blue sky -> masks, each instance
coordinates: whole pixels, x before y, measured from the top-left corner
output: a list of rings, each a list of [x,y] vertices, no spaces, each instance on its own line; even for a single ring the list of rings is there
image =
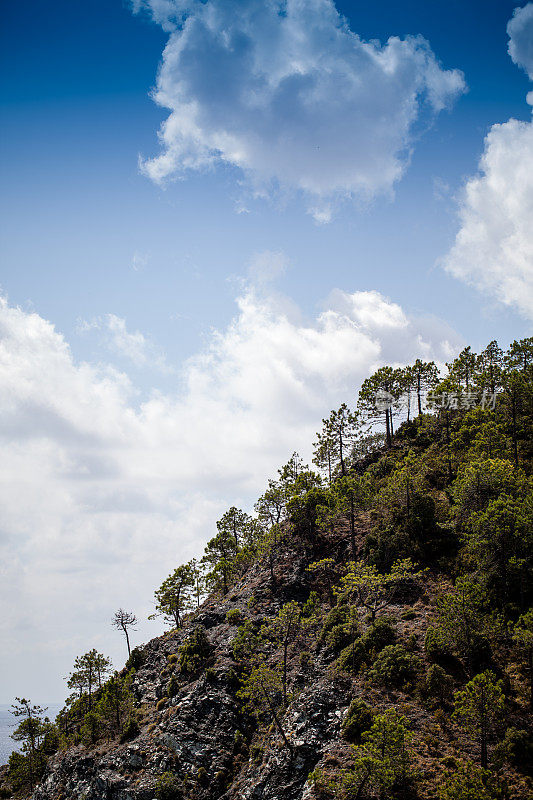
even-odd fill
[[[507,54],[505,26],[515,4],[504,2],[345,3],[338,6],[361,37],[385,40],[389,35],[423,34],[445,67],[462,69],[469,89],[418,141],[408,173],[395,189],[395,199],[379,198],[368,208],[344,207],[331,225],[317,227],[298,200],[280,205],[262,201],[251,203],[249,215],[234,213],[239,193],[237,170],[222,167],[209,174],[195,175],[161,190],[138,172],[137,157],[157,153],[156,129],[167,114],[148,97],[167,35],[144,16],[133,16],[125,2],[35,2],[30,16],[21,3],[5,2],[2,49],[4,125],[2,148],[3,194],[2,287],[14,303],[31,303],[66,334],[80,357],[94,355],[92,342],[76,335],[76,320],[111,312],[127,319],[129,325],[151,334],[176,361],[196,350],[203,331],[228,321],[234,312],[234,288],[227,278],[243,274],[254,252],[283,250],[291,263],[282,288],[311,315],[334,285],[347,291],[375,288],[410,309],[444,316],[476,348],[495,335],[505,340],[525,333],[524,323],[434,267],[453,239],[457,227],[452,196],[475,169],[489,125],[509,118],[528,119],[527,77],[514,66]],[[130,266],[135,253],[147,264],[136,273]],[[443,196],[435,197],[435,181],[448,187]]]
[[[516,4],[505,0],[337,3],[345,28],[330,1],[304,0],[304,12],[287,11],[284,35],[276,13],[258,25],[254,0],[212,0],[189,7],[187,36],[150,18],[180,5],[179,0],[146,0],[136,14],[126,0],[33,2],[32,7],[5,0],[1,35],[2,83],[0,285],[4,298],[0,368],[5,416],[6,499],[23,504],[24,515],[8,510],[0,522],[0,534],[13,619],[1,633],[12,648],[2,702],[31,691],[41,701],[61,698],[61,680],[78,651],[95,646],[121,658],[106,622],[116,604],[149,613],[152,591],[174,563],[198,553],[223,509],[236,501],[249,508],[269,475],[296,447],[309,456],[313,430],[334,404],[354,397],[359,381],[380,362],[402,363],[420,355],[444,362],[466,342],[478,350],[495,337],[504,345],[529,334],[533,304],[531,254],[531,108],[525,101],[533,71],[531,2],[506,32]],[[47,640],[34,631],[31,611],[43,602],[53,634]],[[76,585],[92,596],[90,605],[59,613]],[[169,134],[166,162],[156,133],[171,112],[179,129]],[[30,654],[47,664],[41,686],[21,666]],[[288,59],[283,42],[294,31],[307,31],[304,45]],[[277,80],[276,70],[287,73],[286,87],[270,97],[266,85]],[[213,7],[222,27],[208,31],[203,13]],[[162,64],[158,87],[168,100],[164,108],[151,97]],[[243,74],[251,51],[258,60],[257,76]],[[223,26],[234,38],[232,48],[221,46]],[[332,72],[343,85],[336,103]],[[242,97],[259,98],[252,114]],[[507,52],[510,35],[516,46],[513,61]],[[313,99],[324,90],[325,110]],[[154,634],[146,624],[138,635]]]

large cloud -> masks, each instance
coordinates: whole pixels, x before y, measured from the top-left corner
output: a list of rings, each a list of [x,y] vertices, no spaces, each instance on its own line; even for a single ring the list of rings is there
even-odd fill
[[[353,402],[357,383],[383,361],[407,361],[420,355],[449,361],[458,342],[452,332],[434,322],[410,320],[400,307],[375,292],[334,293],[317,320],[306,322],[256,290],[247,289],[238,300],[238,314],[224,331],[214,331],[207,347],[183,366],[183,391],[173,396],[156,392],[140,406],[130,378],[113,368],[76,362],[65,339],[43,317],[0,303],[0,395],[2,464],[0,468],[0,585],[3,689],[8,695],[25,693],[50,701],[62,695],[61,680],[76,654],[93,646],[112,654],[120,665],[122,645],[109,626],[109,616],[118,605],[134,609],[145,620],[155,588],[174,566],[201,551],[202,543],[213,533],[215,520],[232,502],[248,506],[295,448],[309,456],[310,444],[321,417],[342,401]],[[150,632],[143,624],[137,636],[146,638]]]
[[[493,125],[485,141],[485,150],[480,163],[480,174],[470,179],[466,185],[460,207],[461,226],[454,245],[444,261],[446,269],[456,277],[493,296],[502,303],[515,308],[528,317],[533,316],[533,124],[512,119],[505,123]]]
[[[528,3],[525,7],[515,9],[513,16],[507,26],[507,32],[510,38],[508,48],[509,54],[514,62],[525,70],[531,80],[533,80],[533,3]]]
[[[460,227],[454,245],[444,260],[444,266],[451,274],[494,297],[503,304],[515,308],[525,316],[533,318],[533,123],[511,119],[505,123],[493,125],[485,139],[485,149],[480,161],[478,174],[467,181],[459,205]],[[533,76],[533,4],[529,3],[525,8],[517,9],[507,28],[510,37],[509,52],[513,60]]]
[[[376,41],[364,41],[349,28],[330,0],[208,0],[204,3],[185,3],[178,0],[133,0],[134,10],[149,9],[155,20],[170,32],[154,94],[156,102],[172,112],[160,130],[162,154],[142,164],[147,174],[156,181],[223,162],[242,169],[257,192],[265,192],[274,186],[304,191],[316,219],[327,221],[335,198],[357,195],[366,198],[390,191],[407,166],[417,125],[449,104],[464,88],[462,72],[442,69],[426,40],[419,36],[391,37],[384,46]]]

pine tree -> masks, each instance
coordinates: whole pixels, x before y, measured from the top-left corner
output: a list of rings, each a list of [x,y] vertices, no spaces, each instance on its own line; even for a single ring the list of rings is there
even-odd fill
[[[73,670],[67,681],[68,688],[78,689],[80,700],[85,693],[89,712],[92,708],[93,696],[93,692],[96,687],[101,687],[104,679],[110,672],[112,667],[110,659],[93,649],[85,654],[76,658]]]
[[[464,389],[467,393],[472,388],[476,374],[476,366],[478,362],[478,356],[472,352],[470,347],[465,347],[451,363],[447,363],[451,383],[456,385],[460,389]]]
[[[230,531],[223,529],[207,543],[201,563],[205,565],[207,569],[206,576],[206,581],[209,587],[216,590],[221,588],[224,595],[228,593],[229,583],[233,575],[237,553],[235,549],[235,541]]]
[[[103,687],[99,700],[95,707],[95,712],[110,737],[121,732],[124,723],[128,717],[132,714],[134,706],[134,700],[130,690],[131,679],[131,675],[129,672],[124,678],[116,674],[109,679]]]
[[[233,505],[222,517],[216,524],[219,534],[226,538],[233,538],[234,546],[234,552],[238,553],[241,548],[249,542],[251,535],[251,520],[250,516]]]
[[[258,717],[266,713],[271,717],[277,728],[289,753],[293,755],[293,747],[282,725],[281,716],[283,708],[281,703],[283,684],[281,669],[269,667],[263,664],[254,667],[248,676],[238,694],[240,698],[247,702],[249,710]]]
[[[379,572],[375,566],[362,561],[352,562],[348,565],[348,572],[341,580],[337,593],[341,599],[349,598],[353,600],[357,605],[364,608],[370,613],[372,623],[374,623],[378,612],[386,608],[392,601],[394,590],[400,582],[418,577],[421,573],[416,571],[414,566],[410,559],[404,559],[393,564],[390,573],[384,574]]]
[[[168,576],[155,593],[156,611],[149,619],[162,616],[177,628],[181,628],[183,615],[194,608],[194,603],[192,598],[196,580],[192,565],[190,561],[178,567]]]
[[[287,670],[289,649],[295,644],[301,631],[306,623],[303,619],[301,606],[295,601],[290,601],[282,606],[277,616],[265,623],[261,632],[263,637],[270,639],[278,643],[282,650],[281,672],[283,705],[286,705],[288,696],[287,687]]]
[[[483,391],[488,392],[493,395],[502,384],[502,377],[504,360],[504,356],[503,352],[494,339],[489,344],[478,357],[476,365],[476,383]]]
[[[439,597],[437,601],[437,610],[436,629],[441,642],[455,654],[466,661],[471,675],[479,660],[485,657],[487,646],[485,634],[486,626],[485,616],[483,610],[484,591],[480,583],[467,576],[463,576],[457,580],[452,591]]]
[[[349,453],[360,430],[359,416],[358,412],[351,412],[344,402],[338,410],[331,412],[329,418],[323,420],[323,429],[317,436],[314,453],[315,453],[314,462],[321,468],[327,467],[328,476],[330,484],[334,472],[339,468],[341,477],[347,475],[346,459],[347,453]]]
[[[477,675],[465,685],[465,689],[454,694],[454,709],[453,717],[468,733],[478,741],[480,748],[480,764],[482,769],[487,769],[488,763],[488,744],[494,731],[495,725],[503,711],[504,705],[503,685],[490,670]]]
[[[519,370],[524,374],[530,372],[533,365],[533,336],[528,338],[513,341],[504,357],[504,362],[507,369],[514,370]]]
[[[529,674],[530,692],[529,698],[530,706],[533,710],[533,609],[529,609],[525,614],[521,615],[514,627],[513,636],[513,640],[518,647],[525,653],[527,664],[527,669]]]
[[[431,390],[437,385],[439,373],[438,369],[433,361],[427,362],[417,359],[412,366],[403,371],[404,377],[404,383],[403,388],[405,392],[406,384],[409,391],[412,384],[416,395],[417,401],[418,416],[422,415],[422,398],[423,394]]]
[[[385,426],[387,447],[391,446],[394,432],[393,423],[393,415],[402,392],[402,374],[401,370],[388,367],[383,367],[364,381],[361,386],[358,399],[358,409],[362,417],[372,424],[382,422]]]
[[[484,510],[471,514],[465,535],[466,551],[474,564],[481,569],[489,589],[498,602],[505,604],[509,600],[511,592],[511,581],[515,582],[513,563],[530,549],[526,545],[526,537],[530,535],[527,526],[522,526],[521,503],[502,492],[496,499],[490,501]]]
[[[46,759],[40,751],[42,741],[50,726],[48,718],[42,718],[46,709],[38,705],[32,705],[30,699],[15,697],[16,702],[11,706],[11,713],[21,720],[15,731],[11,734],[11,738],[16,742],[22,743],[23,759],[17,761],[17,776],[22,783],[27,781],[32,791],[43,770]]]

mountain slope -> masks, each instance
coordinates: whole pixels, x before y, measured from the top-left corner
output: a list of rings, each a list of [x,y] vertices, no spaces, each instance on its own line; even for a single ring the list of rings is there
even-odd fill
[[[217,524],[218,533],[207,545],[202,568],[194,561],[175,570],[156,593],[157,609],[174,625],[171,631],[134,650],[123,671],[106,680],[74,672],[69,685],[77,687],[55,725],[44,726],[38,747],[26,734],[26,757],[12,757],[0,794],[42,800],[361,800],[524,800],[533,796],[533,480],[533,339],[514,343],[505,355],[493,341],[479,357],[466,348],[439,381],[435,365],[419,363],[400,371],[384,367],[361,386],[358,413],[343,406],[324,421],[315,446],[315,461],[323,476],[303,465],[295,453],[258,501],[254,518],[232,507]],[[398,406],[404,393],[417,399],[419,415],[402,421]],[[386,436],[365,435],[360,420],[382,420],[386,417]],[[42,765],[40,786],[28,792],[28,767]],[[433,387],[432,404],[424,411],[418,395],[425,380]],[[202,580],[210,595],[196,608]],[[87,664],[107,661],[91,650]]]

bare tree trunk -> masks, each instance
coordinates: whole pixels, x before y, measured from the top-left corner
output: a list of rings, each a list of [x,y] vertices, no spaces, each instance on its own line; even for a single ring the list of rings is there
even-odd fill
[[[346,476],[346,471],[344,462],[343,453],[343,444],[342,433],[343,432],[339,431],[339,452],[341,468],[341,472],[342,476]]]
[[[292,759],[293,751],[293,747],[287,738],[277,714],[274,706],[262,682],[260,684],[264,696],[270,711],[278,729],[282,737],[284,742],[290,753]]]
[[[445,411],[445,421],[446,437],[447,453],[448,475],[451,484],[453,477],[451,458],[451,451],[450,434],[449,415],[447,411]]]
[[[387,447],[391,447],[392,442],[391,440],[391,436],[389,418],[389,413],[388,409],[385,410],[386,430],[386,437]]]
[[[530,706],[533,710],[533,649],[531,646],[528,650],[528,663],[529,667],[530,687]]]
[[[513,390],[511,398],[512,420],[512,434],[514,455],[515,465],[518,469],[519,464],[518,453],[517,433],[516,424],[516,397]]]
[[[355,535],[354,507],[353,490],[350,494],[350,529],[352,552],[354,560],[356,560],[357,554],[357,549]]]
[[[274,561],[273,556],[272,549],[270,549],[269,554],[269,564],[271,581],[273,586],[277,585],[276,584],[276,581],[274,571]]]

